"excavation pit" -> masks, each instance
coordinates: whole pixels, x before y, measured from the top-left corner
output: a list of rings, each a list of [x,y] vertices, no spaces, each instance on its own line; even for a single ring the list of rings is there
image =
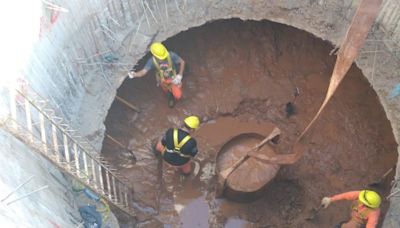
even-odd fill
[[[135,201],[138,205],[139,224],[170,224],[179,227],[181,219],[174,209],[174,200],[182,194],[192,196],[194,201],[202,196],[209,208],[208,223],[210,227],[223,224],[230,218],[240,218],[257,226],[286,227],[330,227],[348,217],[349,204],[337,204],[319,214],[317,219],[310,224],[305,221],[309,211],[318,205],[323,196],[356,189],[360,189],[375,181],[397,161],[396,145],[390,124],[376,94],[360,70],[354,64],[345,79],[317,122],[307,141],[304,156],[295,164],[282,166],[274,179],[267,184],[252,203],[239,203],[216,199],[214,195],[218,177],[217,156],[222,147],[234,137],[241,133],[256,133],[262,136],[267,134],[253,131],[245,131],[240,125],[230,137],[226,137],[211,127],[225,118],[232,118],[243,123],[254,122],[258,125],[273,123],[283,131],[280,142],[273,150],[283,153],[290,153],[294,142],[316,112],[323,100],[333,68],[335,56],[329,55],[334,46],[305,32],[285,25],[264,21],[242,21],[233,19],[213,22],[175,35],[165,42],[167,48],[179,54],[187,63],[183,81],[184,97],[173,109],[169,108],[163,93],[156,85],[153,72],[140,79],[127,79],[119,89],[118,95],[131,102],[143,111],[136,113],[117,101],[113,103],[106,120],[107,131],[134,151],[138,161],[135,165],[118,154],[115,145],[108,141],[104,141],[103,154],[109,162],[119,167],[119,171],[130,179],[135,189]],[[178,126],[186,116],[194,114],[206,121],[194,135],[199,144],[199,153],[197,157],[201,164],[200,174],[194,179],[182,178],[173,170],[160,174],[157,159],[151,154],[151,139],[159,137],[170,127]],[[296,114],[287,119],[285,111],[285,104],[294,100],[293,92],[297,86],[301,93],[295,100]],[[389,192],[391,175],[379,191],[384,197]],[[231,133],[233,126],[227,121],[221,129]],[[227,194],[231,198],[240,201],[246,197]],[[389,204],[384,201],[381,222]],[[171,178],[160,179],[168,174]]]

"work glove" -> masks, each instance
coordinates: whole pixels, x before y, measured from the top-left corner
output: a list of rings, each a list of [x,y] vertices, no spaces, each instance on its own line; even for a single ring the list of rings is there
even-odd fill
[[[172,81],[173,84],[177,85],[181,84],[182,79],[182,75],[179,74],[178,73]]]
[[[129,78],[133,79],[136,75],[136,72],[132,71],[128,71],[130,72],[128,74]]]
[[[321,201],[321,205],[323,208],[327,208],[330,204],[331,202],[331,198],[329,197],[323,197],[323,199]]]

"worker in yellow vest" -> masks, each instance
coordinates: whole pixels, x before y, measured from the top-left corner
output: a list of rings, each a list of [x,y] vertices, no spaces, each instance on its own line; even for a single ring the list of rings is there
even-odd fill
[[[342,228],[363,228],[361,227],[369,228],[373,228],[377,227],[378,222],[380,214],[380,210],[379,207],[381,203],[381,198],[378,193],[374,191],[366,190],[360,191],[352,191],[336,195],[329,197],[324,197],[321,202],[322,207],[326,208],[333,202],[341,200],[352,200],[351,213],[351,218],[349,221],[340,223],[337,227]]]
[[[172,128],[168,129],[162,139],[158,141],[155,147],[156,151],[161,154],[164,161],[180,170],[183,174],[188,175],[191,173],[192,168],[191,161],[198,153],[197,144],[196,140],[190,136],[189,132],[192,132],[198,128],[200,124],[200,119],[196,116],[190,116],[184,119],[185,126],[182,129],[178,128]]]
[[[157,86],[161,85],[161,87],[167,95],[168,101],[168,106],[172,108],[176,101],[180,100],[182,96],[182,84],[183,72],[185,68],[185,61],[174,52],[168,52],[164,45],[158,42],[156,42],[151,45],[150,50],[153,56],[146,63],[143,69],[137,72],[132,70],[127,74],[131,78],[143,77],[146,73],[152,69],[156,69],[157,73],[156,74]],[[176,71],[178,64],[179,66],[179,72]]]

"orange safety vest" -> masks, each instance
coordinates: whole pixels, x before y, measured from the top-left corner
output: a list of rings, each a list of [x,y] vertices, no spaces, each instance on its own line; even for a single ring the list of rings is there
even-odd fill
[[[175,70],[170,56],[168,54],[167,58],[168,66],[166,67],[161,67],[159,63],[155,57],[153,57],[153,62],[157,70],[157,72],[158,80],[162,80],[160,81],[169,83],[174,79],[176,75],[176,71]]]
[[[352,217],[359,223],[362,224],[366,224],[368,220],[368,214],[375,210],[374,209],[369,208],[357,200],[354,200],[351,206],[352,213]]]

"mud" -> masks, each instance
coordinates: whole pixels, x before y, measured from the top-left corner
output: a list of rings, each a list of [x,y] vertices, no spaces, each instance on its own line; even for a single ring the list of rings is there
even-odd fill
[[[199,144],[200,153],[195,160],[202,166],[198,176],[184,177],[174,170],[161,165],[151,152],[151,140],[163,134],[168,127],[180,125],[186,115],[196,114],[207,122],[228,116],[244,121],[256,121],[260,123],[273,123],[283,131],[277,150],[282,153],[288,153],[296,138],[311,119],[321,104],[328,85],[335,58],[329,54],[333,47],[305,32],[286,26],[265,21],[261,22],[230,20],[213,22],[177,35],[166,41],[167,48],[178,53],[186,62],[188,66],[183,78],[184,98],[172,109],[168,108],[166,98],[156,83],[152,73],[143,78],[125,81],[117,94],[142,109],[139,114],[115,101],[106,120],[107,132],[133,150],[138,161],[134,165],[117,146],[106,140],[103,146],[103,155],[132,181],[135,191],[135,206],[138,212],[139,227],[162,227],[163,223],[175,227],[234,227],[233,223],[240,227],[330,227],[347,218],[349,213],[349,203],[335,203],[311,221],[306,221],[312,208],[316,207],[323,196],[356,189],[361,189],[377,179],[396,162],[396,144],[388,121],[375,93],[358,68],[353,66],[312,131],[304,156],[294,165],[282,166],[277,176],[265,189],[261,198],[251,203],[238,203],[215,198],[216,169],[215,156],[218,151],[210,145],[214,138],[203,140]],[[292,101],[296,108],[296,115],[286,118],[285,105]],[[385,196],[389,189],[390,178],[379,190]],[[384,201],[381,222],[389,203]],[[295,100],[293,95],[297,86],[301,94]]]

